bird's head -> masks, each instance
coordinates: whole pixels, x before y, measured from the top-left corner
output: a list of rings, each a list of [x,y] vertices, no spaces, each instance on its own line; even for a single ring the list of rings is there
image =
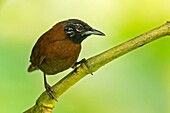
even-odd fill
[[[74,42],[79,44],[85,39],[89,36],[92,35],[100,35],[105,36],[105,34],[98,30],[94,29],[86,23],[80,20],[76,19],[70,19],[66,21],[65,20],[64,29],[65,33],[68,37],[70,39]]]

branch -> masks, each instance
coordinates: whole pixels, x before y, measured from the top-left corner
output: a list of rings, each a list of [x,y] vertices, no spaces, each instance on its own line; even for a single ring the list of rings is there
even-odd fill
[[[148,43],[164,36],[170,35],[170,21],[167,22],[167,23],[161,26],[143,34],[136,37],[128,41],[121,44],[106,51],[102,53],[87,59],[87,61],[88,69],[84,63],[83,63],[79,66],[76,72],[74,71],[73,71],[66,76],[53,86],[52,88],[56,93],[54,94],[57,99],[67,90],[73,85],[76,83],[88,74],[89,74],[96,71],[101,67],[119,57],[127,53],[144,45]],[[46,92],[43,92],[39,98],[37,100],[35,105],[31,108],[24,112],[25,113],[52,113],[52,110],[56,101],[52,99],[50,99]]]

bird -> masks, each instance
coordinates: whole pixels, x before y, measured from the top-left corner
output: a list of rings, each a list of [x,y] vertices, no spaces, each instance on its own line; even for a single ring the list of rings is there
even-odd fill
[[[94,29],[89,25],[81,20],[77,19],[70,19],[62,21],[61,21],[54,25],[51,29],[46,32],[41,36],[40,37],[35,44],[31,52],[30,60],[30,64],[27,71],[32,72],[36,70],[41,70],[43,73],[44,82],[44,86],[49,97],[56,100],[56,99],[53,93],[54,92],[51,87],[48,83],[46,77],[46,75],[54,75],[65,70],[66,70],[71,67],[78,63],[77,60],[81,50],[81,44],[84,39],[91,35],[99,35],[104,36],[106,35],[102,32],[98,30]]]

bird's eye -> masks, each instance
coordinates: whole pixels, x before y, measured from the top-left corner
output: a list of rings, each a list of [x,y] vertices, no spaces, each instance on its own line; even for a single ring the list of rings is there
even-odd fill
[[[76,24],[76,31],[80,32],[84,30],[84,27],[80,24]]]

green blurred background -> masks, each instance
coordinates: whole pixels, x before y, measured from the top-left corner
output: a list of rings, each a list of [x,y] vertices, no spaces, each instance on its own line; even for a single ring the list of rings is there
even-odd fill
[[[71,18],[78,18],[88,23],[95,28],[103,31],[106,35],[106,37],[91,36],[83,42],[83,48],[79,60],[83,58],[88,58],[134,37],[151,29],[163,24],[168,20],[170,20],[170,0],[143,0],[139,1],[133,0],[54,0],[0,0],[0,105],[1,113],[20,113],[26,110],[35,104],[35,101],[44,90],[42,73],[39,71],[32,73],[27,73],[27,68],[29,64],[29,58],[31,50],[37,39],[46,31],[59,21]],[[89,75],[79,82],[60,97],[58,102],[55,106],[54,113],[170,113],[170,47],[170,37],[164,37],[117,59],[95,72],[93,76]],[[57,74],[57,76],[49,76],[48,80],[51,85],[55,83],[65,75],[71,71],[71,69],[67,70],[67,71]]]

